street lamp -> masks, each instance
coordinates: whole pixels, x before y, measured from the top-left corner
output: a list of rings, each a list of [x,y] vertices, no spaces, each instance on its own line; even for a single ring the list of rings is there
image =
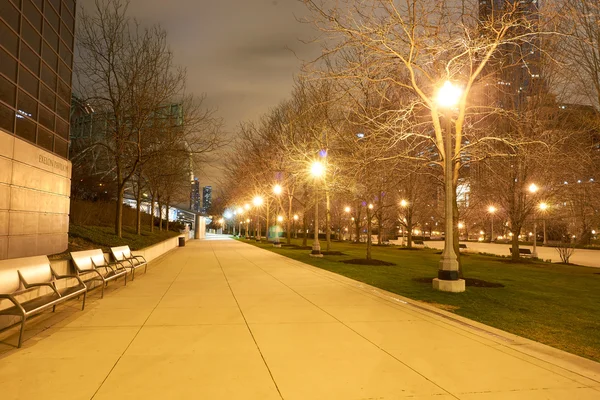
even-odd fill
[[[495,207],[491,205],[491,206],[488,207],[488,211],[491,215],[491,232],[490,243],[493,242],[494,242],[494,215],[497,210],[496,207]]]
[[[236,215],[238,216],[239,220],[239,224],[238,237],[241,237],[242,233],[242,224],[243,220],[241,216],[243,215],[244,211],[245,210],[241,207],[238,207],[236,211]]]
[[[263,198],[259,196],[255,196],[257,197],[254,197],[253,202],[254,205],[257,209],[257,234],[255,238],[256,241],[260,242],[261,240],[260,221],[260,217],[259,210],[263,203]]]
[[[349,239],[351,242],[352,238],[351,227],[349,226],[350,224],[349,218],[347,218],[348,227],[346,229],[349,235]],[[351,207],[347,206],[344,208],[344,212],[349,216],[351,211]]]
[[[456,253],[454,249],[453,226],[453,201],[456,194],[454,191],[453,181],[452,132],[452,125],[451,116],[452,110],[460,101],[462,94],[462,90],[448,81],[439,89],[436,100],[438,105],[445,110],[445,149],[444,153],[445,191],[445,244],[439,265],[438,277],[432,281],[434,289],[452,292],[463,292],[465,289],[465,281],[459,278],[459,265]]]
[[[279,239],[279,224],[284,220],[283,216],[279,215],[276,218],[277,223],[275,227],[275,236],[274,247],[281,247],[281,245]]]
[[[543,215],[544,216],[543,221],[543,245],[546,246],[547,244],[546,224],[546,220],[545,215],[546,217],[546,211],[548,208],[548,204],[544,202],[542,202],[539,204],[539,208]]]
[[[315,178],[315,211],[314,234],[314,238],[312,247],[312,251],[310,256],[317,257],[322,257],[318,235],[318,226],[319,222],[318,213],[318,203],[319,199],[318,192],[318,179],[324,175],[325,171],[325,167],[322,163],[318,161],[314,161],[311,165],[310,170],[311,175]]]
[[[249,225],[251,221],[249,218],[247,219],[246,220],[246,226],[245,237],[248,241],[249,237]]]

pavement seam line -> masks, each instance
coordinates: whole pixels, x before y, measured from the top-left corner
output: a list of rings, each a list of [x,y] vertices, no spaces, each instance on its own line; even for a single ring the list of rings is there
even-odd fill
[[[415,369],[373,342],[340,320],[330,313],[323,309],[313,302],[277,278],[260,267],[251,260],[236,251],[239,255],[264,273],[270,276],[275,280],[286,287],[293,292],[323,312],[331,317],[349,330],[369,343],[376,348],[412,371],[437,387],[449,395],[459,400],[460,398],[430,379]],[[264,250],[259,248],[258,248],[260,250]]]
[[[166,294],[170,289],[179,276],[183,270],[189,259],[189,255],[182,264],[179,271],[154,307],[137,331],[127,346],[123,351],[111,368],[90,399],[93,400],[100,390],[112,373],[121,359],[130,347],[134,340],[136,339],[140,332],[144,327],[146,323],[152,315]]]
[[[523,351],[516,347],[510,347],[510,343],[504,343],[496,342],[498,347],[494,348],[507,355],[528,363],[534,366],[555,374],[581,385],[581,383],[563,373],[555,371],[547,367],[539,365],[531,361],[532,359],[542,363],[551,365],[556,368],[590,381],[599,382],[597,379],[591,378],[579,372],[571,370],[564,366],[558,365]],[[365,289],[347,282],[344,282],[327,275],[334,274],[346,279],[352,279],[332,272],[273,252],[269,252],[285,259],[287,264],[299,267],[321,277],[343,285],[357,292],[369,295],[391,305],[398,306],[398,304],[388,299],[389,295],[368,293]],[[410,302],[406,302],[406,305],[430,314],[436,315],[461,326],[451,325],[456,328],[472,334],[476,336],[481,336],[476,333],[469,330],[472,329],[476,331],[495,338],[501,338],[503,342],[513,341],[513,339],[503,337],[499,335],[468,323],[444,314]],[[458,333],[463,337],[468,338],[488,347],[492,347],[487,344],[463,334]],[[444,323],[431,318],[430,322],[440,327],[444,327]],[[354,281],[363,286],[372,286],[365,283],[358,281]],[[503,349],[512,350],[521,356],[512,354]],[[509,334],[523,338],[519,336],[509,332]],[[594,388],[590,385],[585,386],[589,388]],[[377,290],[384,290],[378,288],[372,287]],[[257,249],[268,251],[264,249],[259,248]],[[526,340],[532,339],[522,338]],[[552,346],[544,345],[553,348]]]
[[[254,335],[241,308],[237,298],[235,295],[225,272],[219,258],[216,253],[214,247],[211,242],[211,248],[223,275],[224,278],[234,299],[246,326],[266,368],[277,391],[281,399],[284,399],[279,387],[267,362]]]

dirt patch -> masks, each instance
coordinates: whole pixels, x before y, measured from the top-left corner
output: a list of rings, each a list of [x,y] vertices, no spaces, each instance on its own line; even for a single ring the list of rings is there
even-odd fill
[[[411,251],[422,250],[422,248],[410,247],[412,248],[405,247],[401,247],[396,250],[404,250]]]
[[[492,282],[482,280],[473,278],[465,278],[465,285],[468,287],[475,287],[492,288],[496,288],[505,287],[503,284]],[[413,278],[412,280],[416,282],[422,283],[426,283],[431,284],[433,278],[428,277],[426,278]]]
[[[338,256],[342,256],[346,255],[345,253],[338,251],[322,251],[320,252],[324,255]]]
[[[291,250],[310,250],[313,248],[310,246],[306,246],[292,245],[282,244],[282,248],[285,248]]]
[[[373,259],[369,260],[365,259],[349,259],[351,260],[346,260],[340,261],[347,264],[364,265],[389,266],[393,266],[396,265],[396,264],[380,260]]]

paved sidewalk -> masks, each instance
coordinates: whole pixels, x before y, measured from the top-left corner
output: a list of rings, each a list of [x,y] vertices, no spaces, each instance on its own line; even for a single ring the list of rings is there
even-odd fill
[[[570,259],[570,263],[589,267],[600,268],[600,250],[582,249],[576,249]],[[467,245],[467,249],[462,251],[471,252],[481,252],[505,256],[510,256],[510,244],[481,243],[477,242],[462,242]],[[555,247],[544,247],[540,245],[537,248],[538,258],[545,260],[549,259],[553,262],[561,262],[560,257]],[[444,247],[444,241],[425,241],[426,246],[429,247],[442,250]],[[526,248],[532,250],[532,246],[527,246],[521,245],[520,248]]]
[[[140,274],[127,287],[113,283],[102,301],[97,290],[91,294],[89,305],[84,312],[77,312],[78,303],[59,309],[51,318],[68,315],[60,321],[38,323],[28,329],[28,339],[21,350],[0,347],[0,399],[299,399],[432,399],[492,400],[497,399],[600,399],[600,364],[595,363],[398,297],[351,280],[234,240],[191,241],[151,264],[146,275]]]

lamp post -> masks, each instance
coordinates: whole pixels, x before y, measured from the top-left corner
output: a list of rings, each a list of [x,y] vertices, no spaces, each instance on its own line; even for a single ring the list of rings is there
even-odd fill
[[[536,211],[534,207],[533,212],[533,239],[532,258],[537,258],[537,229]],[[533,183],[528,187],[529,192],[533,194],[537,193],[539,189],[537,185]]]
[[[255,238],[256,241],[259,242],[261,241],[260,220],[260,215],[259,211],[260,207],[263,203],[263,198],[259,196],[257,196],[253,198],[253,203],[257,210],[257,222],[256,220],[257,228],[257,234]]]
[[[453,202],[455,195],[453,183],[452,128],[452,123],[451,118],[452,108],[458,104],[462,95],[461,89],[453,85],[450,81],[446,81],[437,93],[437,104],[445,110],[445,148],[444,152],[445,192],[445,244],[439,264],[438,277],[433,280],[433,288],[441,291],[458,292],[463,292],[465,289],[465,281],[459,278],[459,263],[454,249],[453,226]]]
[[[311,175],[315,178],[315,210],[314,233],[314,238],[312,247],[312,251],[310,256],[315,257],[322,257],[320,245],[318,235],[318,226],[319,222],[318,213],[318,203],[319,199],[318,192],[318,178],[322,177],[325,172],[325,168],[323,164],[318,161],[314,161],[311,165],[310,171]]]
[[[242,226],[243,220],[242,216],[244,212],[244,210],[242,207],[238,207],[236,211],[237,215],[239,219],[239,226],[238,233],[238,237],[241,237],[242,235]]]
[[[277,223],[275,227],[275,234],[274,247],[281,247],[281,245],[279,239],[279,225],[282,221],[283,223],[283,218],[280,214],[276,219]]]
[[[249,218],[247,219],[246,220],[246,224],[245,237],[247,241],[249,238],[249,229],[251,220]]]
[[[278,197],[283,191],[283,189],[281,185],[277,184],[273,186],[273,193]],[[269,228],[268,224],[269,218],[269,201],[267,201],[267,239],[268,241],[269,232]],[[276,231],[275,243],[279,245],[279,238]],[[281,245],[277,246],[275,247],[281,247],[279,246]]]
[[[492,206],[489,206],[488,211],[490,213],[491,217],[491,230],[490,243],[494,242],[494,215],[497,210],[496,207]]]
[[[546,219],[545,217],[546,211],[548,208],[548,204],[544,202],[542,202],[539,204],[539,208],[542,213],[544,217],[543,220],[543,245],[546,246],[547,244],[546,225]]]

